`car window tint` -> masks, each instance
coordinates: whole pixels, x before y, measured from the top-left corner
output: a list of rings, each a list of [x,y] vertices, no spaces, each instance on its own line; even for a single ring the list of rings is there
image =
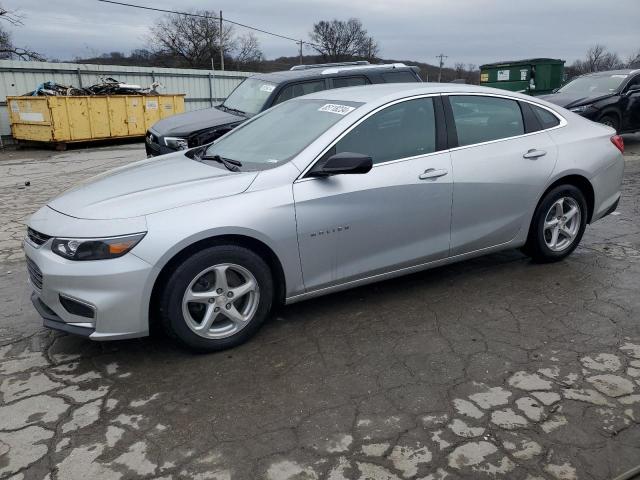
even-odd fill
[[[551,128],[559,125],[560,121],[555,115],[548,111],[542,108],[532,105],[531,106],[543,129]]]
[[[412,72],[406,71],[395,71],[391,72],[386,72],[382,73],[382,77],[386,83],[401,83],[418,82],[415,76]]]
[[[435,151],[435,119],[433,102],[432,98],[425,98],[407,101],[393,105],[373,115],[356,127],[338,142],[329,154],[345,152],[359,153],[371,156],[374,164],[402,158],[430,153]]]
[[[320,80],[312,81],[289,85],[283,88],[279,94],[274,104],[278,104],[290,99],[316,92],[324,90],[325,86],[324,79]]]
[[[520,107],[516,101],[502,98],[481,96],[463,96],[451,95],[449,99],[452,107],[459,145],[461,146],[479,143],[498,139],[511,137],[524,134],[524,124]]]
[[[339,88],[365,85],[369,83],[365,77],[357,76],[359,77],[337,77],[333,79],[333,88]]]

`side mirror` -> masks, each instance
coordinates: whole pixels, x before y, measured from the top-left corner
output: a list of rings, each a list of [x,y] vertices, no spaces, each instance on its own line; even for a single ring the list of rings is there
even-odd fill
[[[311,170],[307,175],[313,177],[324,177],[341,174],[363,174],[367,173],[371,170],[373,165],[371,157],[363,154],[348,152],[343,152],[330,156],[328,159],[319,161]]]

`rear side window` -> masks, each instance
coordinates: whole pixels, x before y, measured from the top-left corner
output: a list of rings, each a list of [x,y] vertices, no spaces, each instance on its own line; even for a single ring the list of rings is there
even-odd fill
[[[355,77],[339,77],[333,78],[333,88],[339,88],[355,86],[359,86],[369,84],[368,80],[364,77],[359,76]]]
[[[449,100],[451,105],[458,138],[459,146],[470,145],[525,134],[524,123],[520,107],[516,101],[502,98],[483,96],[464,96],[450,95]]]
[[[560,124],[559,119],[553,114],[547,110],[541,108],[531,104],[531,107],[539,121],[543,129],[547,129],[552,128]]]
[[[323,78],[321,80],[305,82],[288,85],[282,89],[274,103],[274,105],[285,101],[294,98],[316,92],[321,91],[325,89],[325,83]]]
[[[373,115],[356,127],[338,142],[328,154],[346,152],[359,153],[371,156],[374,164],[409,157],[435,152],[436,140],[435,118],[433,102],[432,98],[422,98],[399,103],[386,108]]]
[[[390,72],[386,72],[382,73],[382,77],[386,83],[404,83],[417,82],[416,76],[412,73],[408,71],[394,71]]]

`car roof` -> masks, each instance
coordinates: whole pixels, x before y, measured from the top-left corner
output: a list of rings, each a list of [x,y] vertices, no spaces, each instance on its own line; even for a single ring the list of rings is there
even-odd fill
[[[319,78],[325,78],[329,76],[350,76],[360,74],[376,73],[382,71],[398,70],[402,71],[413,70],[413,67],[398,63],[392,64],[384,64],[329,66],[297,70],[289,70],[267,73],[254,74],[251,78],[255,78],[270,82],[279,83],[292,80]]]
[[[385,102],[416,95],[447,93],[486,93],[523,99],[531,101],[532,97],[505,90],[465,84],[447,83],[394,83],[369,85],[325,90],[300,97],[306,99],[318,99],[332,101],[347,101],[367,103],[381,101]]]
[[[613,70],[594,72],[588,73],[582,76],[598,76],[621,75],[628,75],[640,72],[640,69],[619,69],[617,70]]]

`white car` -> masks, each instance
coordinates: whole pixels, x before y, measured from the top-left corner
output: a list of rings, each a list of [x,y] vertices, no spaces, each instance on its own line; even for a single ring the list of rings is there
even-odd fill
[[[102,340],[147,336],[151,322],[159,322],[185,345],[198,350],[216,350],[240,344],[258,330],[275,303],[288,303],[496,251],[520,247],[537,261],[559,261],[577,247],[587,225],[614,211],[620,198],[624,164],[622,139],[612,130],[536,98],[499,90],[456,84],[392,84],[329,90],[287,101],[258,115],[209,146],[157,157],[103,174],[51,201],[30,219],[25,248],[34,304],[45,320],[45,326]]]

